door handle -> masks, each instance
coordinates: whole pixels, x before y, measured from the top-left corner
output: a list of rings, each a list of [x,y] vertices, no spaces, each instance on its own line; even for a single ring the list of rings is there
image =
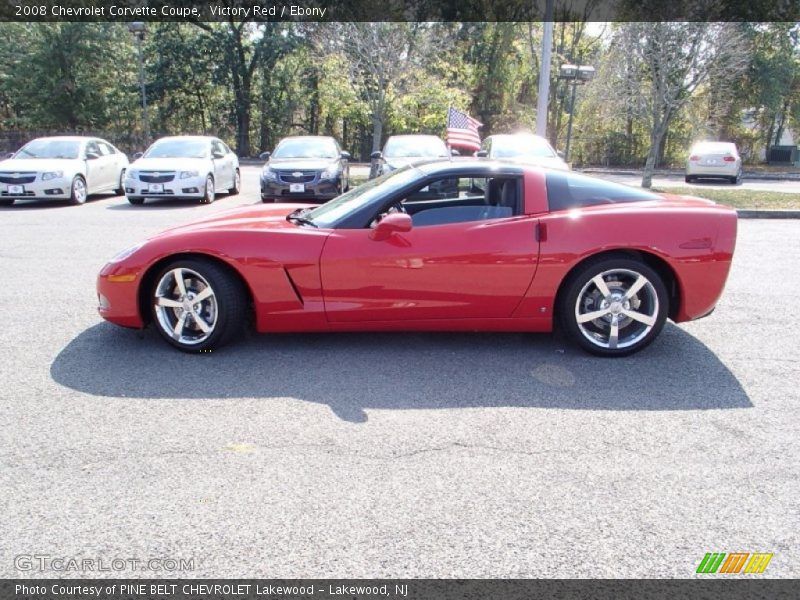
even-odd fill
[[[535,238],[537,242],[543,242],[547,241],[547,229],[546,224],[537,223],[535,227]]]

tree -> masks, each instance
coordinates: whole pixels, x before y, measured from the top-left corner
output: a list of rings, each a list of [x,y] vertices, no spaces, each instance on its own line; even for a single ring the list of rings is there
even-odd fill
[[[741,74],[747,66],[748,55],[747,44],[734,23],[659,22],[631,22],[620,26],[613,44],[625,55],[631,57],[633,64],[626,77],[636,77],[636,86],[629,81],[620,86],[621,92],[641,97],[633,98],[646,113],[650,131],[649,148],[642,180],[642,187],[651,188],[653,172],[660,154],[665,136],[673,119],[700,86],[715,72],[724,73],[731,77]]]
[[[236,126],[236,149],[240,156],[250,156],[250,130],[253,99],[253,82],[256,68],[269,69],[294,46],[295,40],[292,29],[284,23],[270,22],[254,23],[246,21],[236,22],[233,18],[223,23],[213,23],[197,22],[193,23],[208,34],[218,50],[223,76],[233,91]]]

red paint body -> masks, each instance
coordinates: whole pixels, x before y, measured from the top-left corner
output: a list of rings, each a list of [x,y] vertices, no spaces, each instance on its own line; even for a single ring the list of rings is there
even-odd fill
[[[285,217],[299,205],[253,206],[217,214],[210,218],[163,232],[126,259],[105,265],[98,278],[98,289],[109,305],[99,311],[106,320],[128,327],[144,327],[150,308],[141,306],[140,286],[162,259],[185,254],[214,257],[239,273],[253,298],[257,331],[443,330],[551,331],[558,289],[571,270],[584,259],[610,250],[634,251],[672,272],[677,289],[670,315],[676,322],[700,318],[712,311],[722,293],[731,262],[736,236],[736,213],[730,208],[701,199],[665,196],[663,200],[621,203],[549,212],[544,170],[527,167],[524,174],[524,215],[507,218],[414,228],[406,232],[395,232],[383,240],[374,240],[370,229],[316,229],[287,222]]]

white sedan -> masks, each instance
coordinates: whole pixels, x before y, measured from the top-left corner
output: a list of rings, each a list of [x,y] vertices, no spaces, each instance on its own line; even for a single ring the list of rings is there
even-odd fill
[[[729,142],[714,142],[706,141],[694,145],[690,151],[690,156],[687,162],[685,180],[688,184],[699,178],[723,178],[728,180],[733,184],[737,184],[741,181],[742,167],[742,161],[735,143]]]
[[[514,134],[498,134],[489,136],[483,140],[481,150],[476,153],[477,156],[535,165],[547,168],[566,171],[570,170],[569,166],[564,160],[562,155],[554,149],[545,138],[533,134],[521,133]]]
[[[226,144],[217,138],[202,136],[177,136],[162,138],[153,143],[144,154],[139,155],[128,171],[124,184],[124,190],[129,203],[141,206],[146,198],[198,198],[202,204],[214,202],[217,193],[224,192],[237,195],[241,187],[241,178],[238,159]]]
[[[61,199],[77,205],[85,203],[89,195],[98,193],[111,192],[122,194],[123,181],[128,162],[127,156],[105,140],[88,137],[49,137],[34,139],[8,158],[0,162],[0,206],[9,206],[19,199]]]

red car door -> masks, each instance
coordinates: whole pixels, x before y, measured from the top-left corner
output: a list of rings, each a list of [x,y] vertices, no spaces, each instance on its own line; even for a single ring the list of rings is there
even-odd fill
[[[438,216],[447,213],[449,207],[422,210],[405,201],[416,223],[409,232],[395,233],[383,240],[373,239],[371,229],[337,229],[329,236],[323,249],[320,266],[326,314],[330,322],[442,319],[509,318],[529,287],[536,270],[539,248],[536,238],[536,218],[512,213],[510,207],[506,217],[499,207],[453,207],[461,219],[472,215],[474,219],[443,223]]]

